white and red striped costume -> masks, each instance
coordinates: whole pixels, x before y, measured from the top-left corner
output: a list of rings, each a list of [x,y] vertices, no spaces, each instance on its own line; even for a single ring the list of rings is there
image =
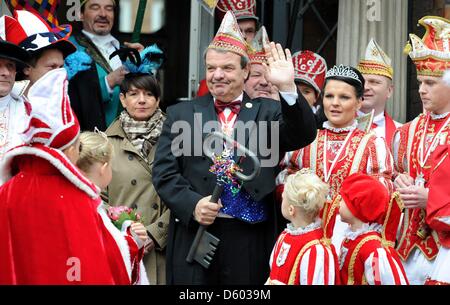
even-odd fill
[[[397,253],[393,247],[383,242],[381,235],[382,225],[374,223],[372,224],[364,224],[363,228],[355,232],[348,230],[344,233],[346,237],[342,244],[340,252],[340,272],[342,284],[349,285],[360,285],[364,284],[375,285],[407,285],[408,281],[400,259]]]
[[[393,151],[394,159],[396,168],[399,173],[408,173],[414,180],[422,175],[425,187],[432,187],[432,185],[428,182],[432,171],[430,155],[438,145],[450,144],[450,139],[449,135],[450,127],[450,116],[448,114],[444,117],[431,114],[421,114],[412,121],[404,125],[396,131],[394,138]],[[399,253],[412,284],[423,284],[431,271],[433,262],[437,255],[439,247],[439,240],[436,232],[430,228],[426,222],[426,209],[415,208],[413,209],[405,209],[403,218],[400,229],[400,235],[397,247]],[[420,163],[421,154],[423,159]]]
[[[281,162],[281,166],[283,169],[277,177],[277,194],[281,194],[287,176],[303,168],[309,168],[330,186],[330,195],[333,202],[339,193],[340,187],[345,178],[351,174],[358,172],[367,174],[376,178],[385,186],[391,194],[393,188],[391,180],[393,168],[393,159],[384,139],[376,137],[374,134],[358,130],[356,120],[354,124],[348,127],[339,129],[330,127],[327,121],[324,124],[324,130],[319,130],[316,140],[308,146],[302,149],[287,153]],[[342,223],[338,216],[333,236],[333,243],[337,249],[341,243],[346,225]],[[327,163],[327,169],[323,168],[325,163]],[[327,147],[324,153],[325,142]],[[329,174],[326,178],[326,170]],[[337,158],[336,162],[332,161]]]
[[[333,285],[338,283],[339,273],[337,266],[337,256],[334,247],[325,243],[323,239],[323,230],[321,227],[321,222],[319,219],[305,228],[294,228],[292,224],[288,224],[287,228],[282,232],[277,241],[272,252],[270,260],[271,272],[266,284],[277,285]]]
[[[426,220],[428,224],[438,234],[440,245],[439,250],[428,278],[426,284],[437,285],[450,285],[450,190],[448,181],[450,177],[450,145],[443,145],[437,147],[432,156],[432,172],[429,183],[430,187],[429,195],[426,210],[427,213]]]

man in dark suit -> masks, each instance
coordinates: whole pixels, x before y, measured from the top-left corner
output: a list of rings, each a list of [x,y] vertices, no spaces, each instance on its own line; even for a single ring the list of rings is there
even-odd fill
[[[304,147],[315,139],[316,129],[313,113],[304,98],[297,94],[294,79],[294,71],[289,50],[285,53],[279,44],[271,43],[268,58],[268,79],[280,90],[281,102],[263,98],[251,99],[243,92],[244,82],[249,73],[247,48],[232,12],[227,12],[215,37],[205,53],[206,69],[206,78],[210,94],[191,101],[178,104],[168,108],[167,116],[157,148],[153,170],[153,183],[158,193],[171,211],[167,251],[167,284],[263,284],[269,273],[269,256],[277,235],[276,214],[281,208],[274,205],[273,194],[279,159],[285,152]],[[224,133],[234,134],[242,145],[247,146],[252,143],[258,143],[251,147],[261,161],[261,173],[252,181],[244,184],[236,196],[232,196],[229,186],[225,186],[219,204],[210,202],[210,196],[216,183],[216,177],[208,171],[212,163],[202,151],[201,139],[208,133],[207,126],[217,125]],[[208,232],[219,238],[220,243],[210,266],[207,270],[195,262],[187,264],[186,257],[200,223],[208,226]],[[251,166],[249,160],[244,160],[241,165],[246,173]],[[255,127],[251,130],[242,130],[243,124]],[[263,139],[268,143],[264,145],[256,140]]]

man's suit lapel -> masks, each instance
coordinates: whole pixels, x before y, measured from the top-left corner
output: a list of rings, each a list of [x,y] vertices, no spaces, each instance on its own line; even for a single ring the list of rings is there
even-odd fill
[[[212,95],[208,94],[202,97],[196,102],[194,102],[194,111],[195,115],[194,120],[194,129],[193,131],[194,135],[194,139],[197,135],[201,135],[203,140],[208,134],[210,130],[204,130],[205,124],[209,121],[208,127],[212,126],[210,122],[214,122],[214,126],[215,130],[219,130],[220,132],[220,127],[217,115],[214,106],[214,101]]]
[[[233,138],[246,147],[248,146],[250,132],[255,132],[255,130],[244,130],[243,127],[256,127],[257,122],[255,122],[259,109],[260,105],[251,100],[245,92],[244,95],[239,114],[236,120],[235,127],[233,133]],[[194,134],[201,134],[203,139],[207,136],[209,130],[203,130],[203,128],[207,122],[216,122],[215,129],[221,131],[218,118],[214,106],[214,101],[212,96],[208,94],[194,103],[194,111],[197,115],[201,114],[201,119],[194,119]],[[250,126],[249,122],[256,123],[251,125]]]

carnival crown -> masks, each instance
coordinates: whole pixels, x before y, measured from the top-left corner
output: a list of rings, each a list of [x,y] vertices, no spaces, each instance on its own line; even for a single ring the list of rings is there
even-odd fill
[[[238,26],[237,21],[233,12],[231,11],[227,11],[215,36],[208,47],[208,49],[213,49],[231,52],[233,52],[241,56],[248,57],[248,45],[243,35]]]
[[[312,86],[319,94],[322,90],[325,78],[327,67],[325,59],[320,56],[320,55],[308,50],[306,50],[297,52],[292,55],[292,59],[294,66],[294,77],[296,81],[302,81]]]
[[[393,69],[391,65],[391,60],[378,44],[375,39],[372,38],[369,42],[367,46],[364,58],[358,63],[357,69],[363,74],[372,74],[384,76],[392,80],[393,74]]]
[[[270,44],[270,40],[269,40],[267,32],[264,26],[261,26],[261,27],[256,34],[249,47],[248,52],[249,58],[251,63],[254,64],[260,64],[267,63],[267,59],[266,55],[265,50],[264,48]]]
[[[255,15],[256,7],[256,0],[219,0],[217,3],[217,9],[225,14],[227,11],[231,11],[234,13],[237,20],[252,19],[257,21],[260,19]]]
[[[431,16],[427,16],[419,19],[419,24],[425,27],[426,31],[422,39],[413,34],[410,34],[410,38],[411,42],[406,45],[404,52],[408,54],[416,66],[418,75],[424,75],[441,77],[446,69],[450,69],[450,20],[441,17]]]
[[[362,84],[362,83],[356,72],[355,72],[348,66],[341,65],[337,66],[336,64],[332,69],[328,70],[326,74],[326,79],[333,77],[337,77],[350,78]]]

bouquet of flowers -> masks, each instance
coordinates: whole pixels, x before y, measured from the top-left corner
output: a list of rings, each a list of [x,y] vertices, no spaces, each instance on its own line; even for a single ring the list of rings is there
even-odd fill
[[[123,226],[123,225],[126,221],[135,222],[142,222],[142,218],[139,212],[138,214],[136,210],[137,209],[124,206],[108,206],[107,211],[107,213],[113,224],[120,230],[122,230]]]

